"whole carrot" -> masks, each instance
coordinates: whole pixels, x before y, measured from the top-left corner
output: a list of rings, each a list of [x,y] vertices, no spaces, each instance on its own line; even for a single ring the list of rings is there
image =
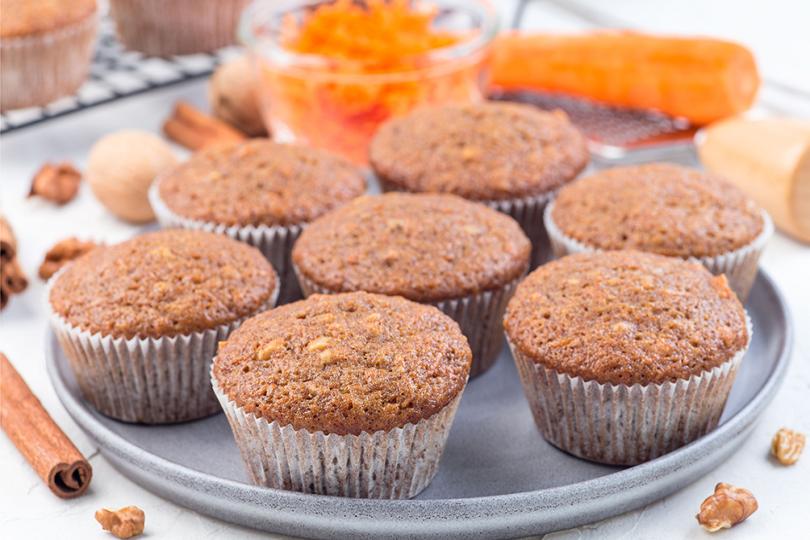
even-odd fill
[[[668,37],[626,32],[600,32],[578,35],[560,35],[514,32],[500,37],[495,43],[492,67],[493,86],[504,90],[529,89],[557,92],[580,96],[613,105],[657,110],[676,117],[683,117],[695,124],[704,124],[736,114],[750,107],[756,96],[760,81],[755,61],[750,51],[739,44],[711,38]]]

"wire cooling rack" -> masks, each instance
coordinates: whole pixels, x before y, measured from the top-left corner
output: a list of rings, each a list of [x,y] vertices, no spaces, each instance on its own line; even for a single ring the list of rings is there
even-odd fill
[[[238,47],[228,47],[211,54],[200,54],[162,58],[146,57],[139,53],[126,50],[116,37],[112,20],[104,16],[101,21],[98,40],[88,79],[75,95],[63,98],[46,106],[9,111],[0,115],[0,133],[5,133],[116,100],[209,75],[220,63],[238,52]],[[656,152],[690,145],[694,131],[686,122],[652,112],[610,107],[567,96],[532,92],[510,92],[491,95],[495,99],[526,102],[547,110],[563,109],[588,138],[590,149],[594,157],[612,161],[620,161],[652,151]],[[527,4],[537,0],[518,0],[498,5],[504,25],[514,28],[522,27]]]
[[[108,17],[102,17],[95,51],[88,79],[75,95],[62,98],[46,106],[7,111],[0,115],[0,133],[6,133],[127,97],[210,75],[218,65],[239,51],[238,47],[228,47],[211,54],[199,54],[161,58],[147,57],[137,52],[126,50],[116,37],[113,21]],[[515,28],[519,25],[525,5],[532,0],[510,0],[498,5],[504,25]]]
[[[98,39],[88,78],[75,95],[62,98],[46,106],[7,111],[0,115],[0,133],[5,133],[126,97],[146,92],[158,88],[169,86],[209,75],[217,65],[235,53],[236,47],[225,48],[213,54],[199,54],[164,58],[148,57],[136,52],[126,50],[116,37],[113,21],[105,17],[101,20]]]

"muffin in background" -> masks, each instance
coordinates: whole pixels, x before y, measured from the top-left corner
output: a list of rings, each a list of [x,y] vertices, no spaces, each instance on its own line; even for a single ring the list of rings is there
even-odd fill
[[[359,292],[331,295],[318,295],[265,312],[248,320],[221,345],[211,371],[212,384],[229,421],[253,484],[302,492],[353,497],[396,499],[413,497],[423,490],[434,477],[468,375],[472,352],[456,323],[437,309],[394,297]]]
[[[717,176],[694,169],[667,163],[654,163],[608,169],[580,179],[562,188],[556,200],[547,207],[544,218],[556,256],[585,251],[633,249],[699,261],[715,275],[725,274],[731,287],[743,301],[747,298],[757,273],[759,257],[773,232],[773,226],[767,213],[737,187]]]
[[[507,303],[519,281],[528,270],[531,244],[514,220],[490,208],[453,195],[439,194],[388,193],[381,196],[363,196],[315,220],[304,231],[294,246],[292,257],[295,270],[304,294],[360,291],[399,296],[418,302],[433,304],[456,321],[469,342],[473,353],[471,376],[483,373],[494,363],[503,346],[502,316]]]
[[[223,236],[197,231],[171,230],[145,234],[116,245],[98,247],[67,265],[50,280],[48,295],[52,325],[86,399],[103,414],[126,422],[165,423],[191,420],[215,413],[219,409],[209,382],[210,366],[218,344],[246,318],[273,306],[278,292],[278,280],[271,266],[258,250]]]
[[[636,251],[609,251],[572,254],[538,268],[521,283],[508,306],[504,325],[523,386],[539,430],[548,442],[571,454],[601,463],[631,465],[654,459],[700,437],[716,427],[751,337],[750,322],[738,298],[728,286],[724,276],[714,276],[698,263]]]
[[[94,48],[98,23],[96,0],[0,0],[0,87],[0,110],[5,111],[19,108],[45,105],[61,97],[75,93],[84,81],[88,73]]]
[[[149,193],[150,201],[161,226],[204,230],[220,233],[257,247],[271,262],[279,274],[281,282],[280,304],[301,298],[301,293],[290,262],[291,250],[303,227],[312,220],[364,193],[366,188],[365,180],[360,171],[342,158],[321,150],[300,146],[274,143],[266,139],[255,139],[234,146],[220,147],[196,153],[187,161],[161,175],[153,184]]]
[[[128,49],[138,51],[150,56],[167,56],[211,52],[222,47],[236,43],[237,29],[242,10],[250,0],[110,0],[110,14],[115,22],[118,37]]]
[[[384,190],[450,193],[485,204],[514,218],[522,227],[534,246],[532,265],[536,265],[549,258],[548,240],[542,221],[543,209],[558,188],[575,178],[588,163],[589,157],[585,139],[561,111],[545,112],[528,105],[490,102],[470,105],[452,105],[419,109],[403,117],[391,120],[382,126],[373,139],[370,148],[370,163]]]

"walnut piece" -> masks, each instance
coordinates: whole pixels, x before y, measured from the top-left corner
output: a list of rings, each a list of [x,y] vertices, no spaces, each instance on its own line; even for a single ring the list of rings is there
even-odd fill
[[[321,336],[314,339],[309,342],[306,347],[306,350],[311,351],[322,351],[326,349],[330,344],[330,339],[325,336]]]
[[[33,178],[29,196],[40,196],[59,205],[63,205],[72,200],[78,192],[81,177],[81,173],[69,163],[64,162],[55,165],[50,163],[43,165]]]
[[[95,518],[101,525],[104,530],[108,531],[115,536],[122,539],[134,537],[143,533],[145,522],[145,516],[143,510],[135,506],[127,506],[114,511],[106,509],[100,509],[95,514]]]
[[[284,339],[280,338],[275,338],[263,347],[257,350],[255,354],[255,358],[260,361],[266,361],[271,357],[273,353],[280,350],[285,347]]]
[[[726,483],[718,483],[715,487],[714,494],[705,499],[701,505],[699,513],[696,517],[700,525],[709,532],[714,532],[724,528],[729,528],[743,521],[758,509],[758,504],[752,493],[746,489],[736,487]]]
[[[81,241],[74,237],[69,237],[58,242],[48,250],[40,267],[38,272],[40,279],[47,280],[66,264],[71,261],[98,246],[97,243],[90,241]]]
[[[771,446],[771,454],[783,465],[792,465],[797,462],[805,446],[806,438],[804,434],[785,428],[781,428],[773,438]]]

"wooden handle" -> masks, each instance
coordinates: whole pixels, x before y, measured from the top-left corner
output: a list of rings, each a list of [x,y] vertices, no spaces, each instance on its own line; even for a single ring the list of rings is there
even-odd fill
[[[5,355],[0,352],[0,425],[14,444],[54,494],[62,498],[71,498],[80,496],[88,489],[92,476],[92,468],[90,464],[50,416]]]
[[[804,242],[810,242],[810,121],[794,119],[767,119],[753,120],[741,118],[732,118],[707,127],[698,142],[699,155],[705,167],[729,179],[745,191],[770,213],[776,224],[781,230]]]

